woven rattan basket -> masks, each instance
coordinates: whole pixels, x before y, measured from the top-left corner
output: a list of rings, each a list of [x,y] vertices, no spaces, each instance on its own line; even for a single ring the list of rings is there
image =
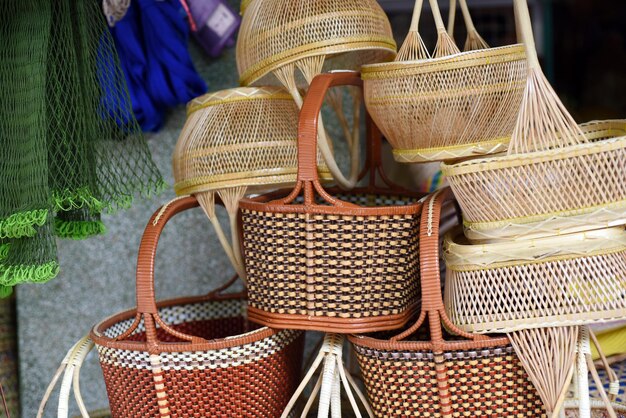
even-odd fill
[[[463,211],[466,237],[476,240],[530,238],[626,224],[626,177],[623,172],[626,165],[626,120],[591,121],[580,126],[589,142],[560,149],[466,161],[455,165],[442,164],[442,172],[447,178]]]
[[[96,325],[90,335],[98,351],[107,389],[113,418],[178,417],[200,416],[225,417],[279,417],[298,384],[300,372],[303,341],[302,333],[297,331],[276,331],[266,328],[257,328],[246,319],[246,303],[244,294],[223,295],[221,289],[203,297],[185,298],[156,303],[154,297],[154,257],[159,237],[167,221],[178,212],[199,205],[194,197],[175,200],[153,215],[142,238],[137,269],[137,308],[115,315]]]
[[[401,327],[418,307],[418,231],[421,206],[418,195],[402,191],[398,188],[369,186],[348,192],[326,191],[320,184],[314,165],[317,119],[326,91],[333,86],[362,84],[358,74],[344,72],[317,76],[312,84],[300,116],[298,182],[293,191],[240,200],[245,262],[248,279],[249,315],[256,322],[277,328],[312,329],[341,333],[370,331]]]
[[[472,332],[508,332],[529,328],[586,324],[596,322],[606,322],[624,317],[626,313],[626,231],[620,227],[610,229],[598,230],[526,241],[477,245],[468,245],[460,231],[446,237],[444,253],[447,267],[445,300],[448,314],[453,322],[462,329]]]
[[[442,417],[471,416],[516,417],[544,417],[541,401],[507,338],[489,338],[485,336],[468,334],[456,328],[447,317],[442,300],[439,276],[439,224],[441,207],[452,195],[448,188],[428,198],[424,205],[424,211],[421,218],[420,241],[420,257],[422,292],[422,311],[416,323],[405,332],[390,339],[383,336],[349,336],[357,356],[374,415],[380,418],[405,417]],[[411,337],[426,320],[427,316],[430,333],[430,341],[413,341]],[[447,330],[469,340],[444,340],[442,321]]]
[[[365,101],[368,111],[394,149],[394,158],[400,162],[419,162],[457,159],[462,157],[477,156],[505,151],[512,132],[526,82],[526,55],[523,45],[518,44],[496,48],[492,48],[456,53],[435,58],[364,65],[362,70],[365,92]],[[440,34],[445,32],[436,1],[432,0],[431,7],[435,12],[437,27]],[[416,30],[422,1],[417,0],[414,21]]]

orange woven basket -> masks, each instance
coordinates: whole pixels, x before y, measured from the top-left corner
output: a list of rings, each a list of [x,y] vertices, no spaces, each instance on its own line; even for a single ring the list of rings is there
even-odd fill
[[[347,192],[326,191],[320,183],[315,165],[318,117],[326,91],[333,86],[347,85],[362,86],[358,73],[344,72],[317,76],[311,85],[299,120],[298,179],[293,191],[240,200],[244,254],[248,281],[249,313],[251,320],[276,328],[305,329],[339,333],[365,332],[402,327],[418,307],[418,231],[421,208],[420,195],[404,191],[388,184],[384,187],[375,186],[376,172],[386,181],[380,165],[379,155],[370,157],[370,185]],[[369,138],[370,146],[381,140],[374,135]]]
[[[464,332],[454,326],[446,315],[441,293],[439,254],[439,224],[443,202],[449,201],[453,193],[447,188],[426,199],[421,219],[420,238],[420,258],[422,289],[422,311],[416,323],[404,332],[390,339],[380,336],[350,336],[359,363],[374,415],[381,418],[402,417],[455,417],[459,416],[522,417],[536,417],[545,416],[541,400],[527,375],[508,338],[493,338]],[[414,333],[420,329],[428,316],[430,341],[417,341]],[[449,342],[444,339],[442,321],[447,331],[458,335]]]
[[[194,197],[187,197],[174,201],[153,215],[145,230],[139,251],[137,270],[137,308],[112,316],[94,327],[90,335],[97,348],[106,385],[113,418],[178,417],[280,417],[299,381],[304,338],[302,331],[277,331],[266,328],[260,328],[246,319],[246,302],[244,293],[221,294],[233,281],[206,296],[177,299],[156,303],[154,289],[154,258],[159,237],[168,219],[182,211],[199,205]]]

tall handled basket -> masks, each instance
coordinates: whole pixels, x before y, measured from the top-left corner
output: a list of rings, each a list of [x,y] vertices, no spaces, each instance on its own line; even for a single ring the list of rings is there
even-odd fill
[[[365,336],[349,336],[354,346],[374,414],[380,418],[403,417],[443,417],[447,418],[459,416],[536,417],[544,416],[542,403],[512,347],[508,338],[490,338],[485,336],[469,334],[458,329],[450,321],[445,312],[441,294],[439,260],[439,226],[442,204],[452,196],[448,188],[428,198],[424,204],[420,232],[420,258],[422,289],[422,311],[416,323],[404,332],[388,340]],[[430,341],[408,340],[424,323],[428,316]],[[447,330],[470,341],[457,338],[451,341],[444,340],[442,321]]]
[[[178,417],[200,416],[207,417],[280,417],[299,381],[303,340],[302,333],[297,331],[276,331],[266,328],[257,329],[247,321],[245,295],[241,293],[226,295],[221,293],[230,283],[206,296],[171,300],[156,304],[154,288],[154,258],[159,237],[167,221],[177,213],[199,205],[194,197],[186,197],[172,202],[153,215],[145,230],[141,243],[137,268],[137,308],[113,316],[96,325],[90,335],[98,350],[113,418]]]
[[[340,333],[364,332],[401,327],[418,307],[418,233],[421,204],[418,195],[409,193],[392,186],[378,187],[374,184],[347,192],[326,191],[320,183],[315,164],[318,117],[326,91],[333,86],[348,85],[361,86],[361,81],[357,73],[344,72],[320,75],[312,83],[300,116],[298,139],[298,179],[294,190],[280,195],[272,194],[240,201],[243,230],[243,243],[248,281],[249,313],[251,319],[264,325],[279,328],[309,329]]]

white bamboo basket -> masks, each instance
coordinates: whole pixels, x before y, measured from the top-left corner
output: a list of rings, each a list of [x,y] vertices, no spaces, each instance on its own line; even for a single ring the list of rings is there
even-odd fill
[[[626,316],[626,231],[619,227],[525,241],[476,245],[468,244],[460,230],[446,236],[444,244],[444,257],[447,265],[445,292],[446,309],[453,323],[465,331],[481,333],[501,333],[535,328],[582,325],[619,319]]]
[[[417,33],[417,24],[422,1],[416,3],[411,31],[398,55],[419,59],[364,65],[362,69],[365,91],[365,103],[370,114],[392,146],[395,160],[406,163],[448,160],[498,153],[506,150],[515,124],[526,82],[527,70],[526,52],[522,44],[460,52],[453,46],[443,47],[451,42],[446,32],[435,0],[430,0],[440,38],[433,59],[429,58]],[[471,19],[467,19],[468,31],[475,32]],[[470,14],[464,7],[464,14]]]
[[[609,227],[626,224],[626,124],[626,120],[591,121],[580,126],[588,142],[556,149],[466,161],[452,165],[442,164],[442,169],[463,211],[465,235],[472,240],[526,239]]]

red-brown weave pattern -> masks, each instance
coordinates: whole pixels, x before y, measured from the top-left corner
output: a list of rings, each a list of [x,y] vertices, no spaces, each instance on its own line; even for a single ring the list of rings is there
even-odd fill
[[[511,346],[444,353],[453,417],[541,417],[545,415],[541,401]],[[399,417],[441,417],[441,402],[439,398],[434,356],[429,352],[377,350],[354,344],[355,349],[372,408],[376,417],[384,418]]]
[[[349,318],[375,317],[403,313],[418,302],[418,247],[419,215],[369,216],[345,216],[335,215],[259,212],[242,209],[244,245],[250,306],[272,313]]]
[[[211,320],[206,320],[192,321],[181,324],[171,326],[172,329],[185,334],[200,337],[209,340],[223,338],[234,335],[238,335],[252,330],[258,328],[256,325],[254,328],[246,326],[248,322],[242,317],[233,317],[231,318],[222,318]],[[162,342],[183,342],[183,341],[159,328],[157,328],[157,339]],[[126,340],[130,341],[146,341],[145,331],[132,334]]]

